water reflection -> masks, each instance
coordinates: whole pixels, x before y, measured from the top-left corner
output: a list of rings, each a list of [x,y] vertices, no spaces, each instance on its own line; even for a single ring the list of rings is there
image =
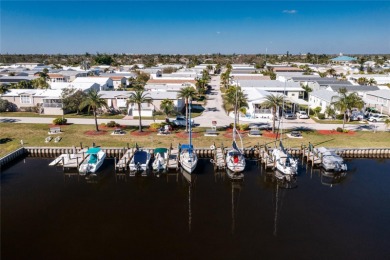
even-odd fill
[[[185,180],[185,183],[187,183],[188,189],[188,228],[189,232],[191,232],[192,220],[192,208],[191,201],[192,195],[191,193],[194,188],[195,190],[195,185],[197,177],[197,175],[195,174],[190,174],[184,170],[180,168],[180,171]]]
[[[341,183],[346,179],[347,173],[348,172],[329,172],[322,170],[321,171],[321,183],[326,186],[332,187]]]

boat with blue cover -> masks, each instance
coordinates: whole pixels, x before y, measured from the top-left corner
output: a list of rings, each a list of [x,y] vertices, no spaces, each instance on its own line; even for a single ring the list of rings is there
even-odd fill
[[[137,173],[141,172],[142,174],[143,175],[147,175],[146,174],[149,169],[149,165],[151,156],[149,152],[142,150],[136,150],[130,162],[129,166],[130,172],[130,176],[134,176],[136,172]]]

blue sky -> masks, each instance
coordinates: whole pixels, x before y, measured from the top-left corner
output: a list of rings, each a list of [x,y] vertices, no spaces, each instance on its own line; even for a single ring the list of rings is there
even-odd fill
[[[334,54],[339,53],[390,53],[390,27],[389,23],[390,1],[251,1],[245,2],[225,1],[86,1],[0,1],[1,14],[0,47],[1,53],[19,54],[34,53],[54,54],[61,53],[65,54],[100,53],[140,53],[187,54],[221,53],[225,54],[240,53],[250,54],[255,53],[284,53],[288,51],[293,54],[310,52]]]

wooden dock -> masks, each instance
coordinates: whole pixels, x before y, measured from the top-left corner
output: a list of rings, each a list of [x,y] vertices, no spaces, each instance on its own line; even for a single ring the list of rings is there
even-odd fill
[[[177,149],[170,149],[169,152],[168,163],[168,167],[167,165],[168,170],[178,170],[179,168],[179,150]]]
[[[134,149],[127,149],[127,150],[119,160],[119,161],[115,163],[115,170],[118,171],[126,171],[127,168],[134,154]]]
[[[58,166],[56,165],[62,166],[65,170],[65,168],[69,169],[73,168],[78,169],[81,164],[85,159],[89,157],[89,155],[84,153],[87,151],[84,149],[75,153],[69,154],[62,154],[59,156],[48,165],[51,166]]]
[[[215,171],[220,170],[225,170],[226,168],[225,152],[225,148],[223,146],[221,147],[215,147],[214,145],[213,153],[214,151],[214,156],[212,162],[214,165],[214,169]]]
[[[272,153],[272,149],[269,149],[268,146],[265,145],[263,146],[258,147],[258,162],[266,169],[270,169],[275,167],[275,163],[273,159]]]

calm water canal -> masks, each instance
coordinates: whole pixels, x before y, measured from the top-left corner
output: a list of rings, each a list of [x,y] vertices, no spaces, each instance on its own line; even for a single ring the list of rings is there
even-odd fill
[[[390,259],[390,160],[374,160],[364,159],[348,161],[349,173],[334,179],[321,175],[319,170],[312,171],[302,167],[297,180],[290,183],[278,182],[272,175],[260,170],[254,162],[248,162],[244,183],[231,183],[224,173],[215,174],[209,160],[201,160],[195,175],[189,180],[181,173],[158,177],[154,176],[118,178],[113,171],[113,160],[106,160],[100,171],[103,175],[97,179],[88,179],[64,175],[61,170],[48,166],[50,159],[26,158],[1,173],[1,259],[249,259],[370,259]]]

